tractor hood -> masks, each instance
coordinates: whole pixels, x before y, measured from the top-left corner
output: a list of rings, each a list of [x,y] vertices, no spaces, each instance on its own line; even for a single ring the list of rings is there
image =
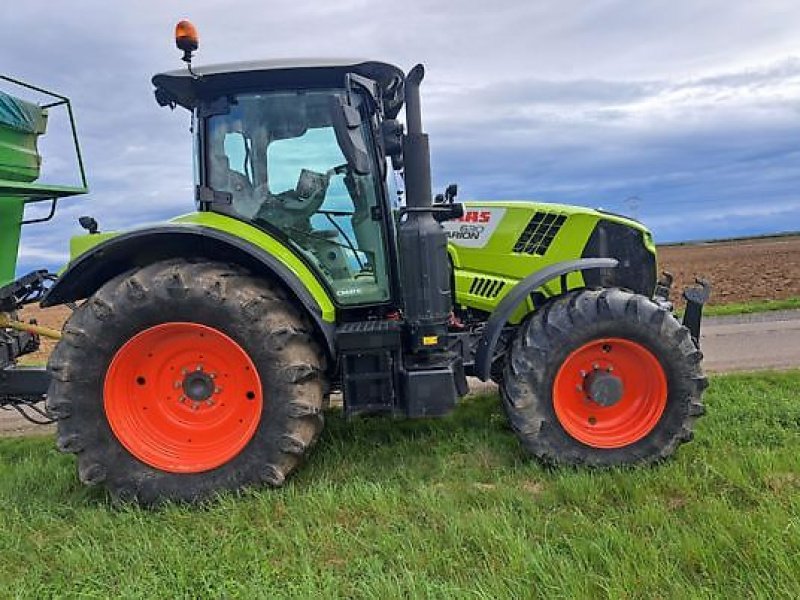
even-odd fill
[[[371,79],[379,86],[388,118],[395,118],[403,104],[403,83],[405,78],[402,70],[388,63],[355,59],[285,59],[241,62],[204,66],[193,68],[195,77],[186,69],[171,71],[155,75],[152,80],[159,105],[179,105],[191,110],[202,100],[209,100],[231,92],[260,91],[275,89],[290,89],[343,87],[346,74],[352,73]]]

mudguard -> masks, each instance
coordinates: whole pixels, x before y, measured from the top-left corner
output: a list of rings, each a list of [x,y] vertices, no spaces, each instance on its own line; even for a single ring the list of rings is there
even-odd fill
[[[127,232],[106,240],[86,252],[69,265],[43,299],[40,306],[47,307],[87,298],[113,277],[130,270],[170,258],[200,258],[238,264],[256,275],[271,277],[281,282],[289,293],[301,303],[324,341],[330,356],[335,356],[335,324],[324,318],[323,308],[301,279],[281,261],[268,252],[254,244],[222,230],[191,224],[172,224]]]
[[[533,273],[518,283],[499,303],[488,320],[483,335],[478,343],[476,353],[474,371],[477,377],[484,381],[489,379],[494,351],[503,328],[519,304],[533,292],[552,279],[563,276],[573,272],[593,269],[614,268],[618,265],[618,260],[610,258],[587,258],[556,263],[544,269]]]

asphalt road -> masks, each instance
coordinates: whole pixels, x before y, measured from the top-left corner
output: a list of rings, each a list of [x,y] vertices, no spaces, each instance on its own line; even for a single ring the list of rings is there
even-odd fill
[[[792,310],[726,317],[711,317],[704,320],[701,339],[705,370],[710,373],[718,373],[772,369],[800,369],[800,310]],[[43,434],[52,432],[52,426],[32,426],[13,411],[0,410],[0,436]],[[469,382],[473,393],[493,392],[496,386],[474,379]]]
[[[707,372],[725,372],[800,368],[800,309],[790,311],[778,311],[727,317],[712,317],[705,320],[701,334],[701,347],[705,358],[704,365]]]

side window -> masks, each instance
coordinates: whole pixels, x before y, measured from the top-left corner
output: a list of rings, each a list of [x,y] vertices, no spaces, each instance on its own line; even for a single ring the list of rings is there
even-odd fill
[[[228,158],[229,168],[230,169],[246,176],[249,174],[245,162],[247,154],[245,137],[239,132],[236,133],[226,133],[224,140],[224,150],[225,154]]]
[[[389,277],[382,220],[379,211],[373,210],[379,202],[379,188],[372,173],[361,175],[351,171],[337,140],[332,112],[332,96],[339,95],[336,91],[282,92],[240,95],[232,102],[228,113],[211,116],[207,125],[207,149],[208,183],[214,190],[229,193],[231,200],[228,210],[258,226],[283,234],[288,244],[303,254],[328,284],[340,304],[362,304],[379,302],[389,298]],[[371,131],[364,125],[363,134],[369,136]]]
[[[305,180],[312,179],[321,193],[298,201],[286,195],[281,207],[282,215],[272,214],[272,222],[280,221],[283,229],[317,260],[333,281],[335,290],[343,294],[364,294],[365,285],[376,278],[375,265],[383,271],[383,249],[379,223],[371,219],[370,207],[375,203],[372,179],[348,175],[346,160],[338,144],[332,127],[322,127],[307,130],[302,136],[274,141],[269,144],[267,152],[268,178],[270,193],[279,195],[292,194],[300,198],[297,192],[306,185]]]
[[[268,147],[267,154],[268,176],[270,191],[274,194],[291,189],[294,189],[304,169],[320,173],[325,173],[346,162],[343,154],[336,141],[335,135],[332,127],[319,128],[307,130],[302,136],[272,141]]]

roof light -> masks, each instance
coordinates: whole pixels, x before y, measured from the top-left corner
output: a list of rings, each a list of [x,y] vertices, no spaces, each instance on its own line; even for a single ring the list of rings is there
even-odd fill
[[[182,20],[175,26],[175,41],[178,48],[184,52],[183,60],[188,63],[191,62],[192,53],[198,49],[199,45],[199,37],[195,27],[189,20]]]

